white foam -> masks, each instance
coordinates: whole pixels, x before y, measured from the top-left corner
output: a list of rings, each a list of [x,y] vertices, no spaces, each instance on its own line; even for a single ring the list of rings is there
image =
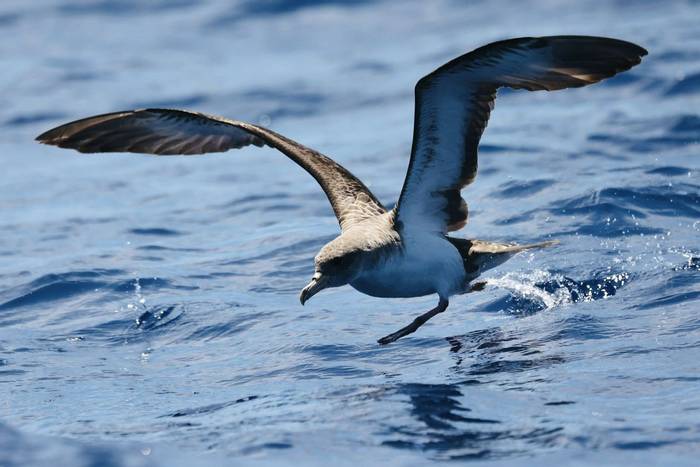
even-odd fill
[[[539,283],[561,279],[563,278],[554,275],[547,271],[541,270],[535,270],[527,273],[517,272],[510,272],[499,278],[492,278],[488,279],[488,284],[503,288],[518,296],[539,301],[544,305],[545,309],[550,309],[562,304],[572,303],[570,292],[565,287],[557,288],[556,293],[550,293],[535,285]]]

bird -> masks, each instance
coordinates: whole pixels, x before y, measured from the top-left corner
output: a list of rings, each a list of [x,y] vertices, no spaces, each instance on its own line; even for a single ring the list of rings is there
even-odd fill
[[[429,320],[447,309],[452,296],[484,290],[487,281],[475,281],[482,273],[501,264],[518,252],[551,246],[555,240],[523,245],[462,238],[449,235],[465,226],[468,218],[468,208],[460,190],[474,181],[477,173],[477,149],[494,105],[497,90],[502,87],[532,91],[549,91],[586,86],[623,72],[640,63],[647,51],[636,44],[613,38],[568,35],[506,39],[488,44],[451,60],[420,79],[415,86],[414,126],[409,164],[398,200],[391,209],[385,207],[361,180],[329,157],[260,125],[186,110],[154,108],[107,113],[74,121],[46,131],[35,139],[42,143],[89,153],[125,152],[158,155],[193,155],[226,151],[251,145],[272,147],[290,158],[314,178],[327,196],[340,227],[340,234],[322,247],[314,259],[314,272],[310,281],[301,291],[299,298],[302,305],[322,290],[347,285],[362,293],[376,297],[415,297],[437,294],[438,304],[401,329],[378,340],[381,345],[389,344],[416,331]]]

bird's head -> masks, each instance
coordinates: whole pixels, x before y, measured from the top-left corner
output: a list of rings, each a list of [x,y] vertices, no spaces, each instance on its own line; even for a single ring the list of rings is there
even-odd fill
[[[315,271],[311,280],[307,286],[303,288],[300,294],[300,301],[302,305],[309,299],[323,289],[342,286],[352,281],[357,274],[361,254],[361,250],[351,247],[345,243],[337,239],[324,246],[315,258]]]

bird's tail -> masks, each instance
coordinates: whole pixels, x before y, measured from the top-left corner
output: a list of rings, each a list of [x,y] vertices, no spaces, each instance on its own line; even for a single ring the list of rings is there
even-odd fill
[[[543,248],[555,245],[560,241],[554,240],[522,245],[512,244],[505,244],[474,240],[470,249],[471,254],[514,254],[523,251],[534,249]]]
[[[560,243],[556,240],[554,240],[522,245],[498,243],[479,240],[470,240],[457,238],[447,237],[450,242],[457,248],[461,255],[464,263],[465,269],[468,274],[474,274],[475,277],[487,270],[495,267],[503,263],[517,253],[528,250],[542,248],[552,246]]]

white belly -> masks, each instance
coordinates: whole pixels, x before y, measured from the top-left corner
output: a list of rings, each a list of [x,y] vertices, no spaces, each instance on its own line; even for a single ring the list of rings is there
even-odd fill
[[[373,267],[365,269],[359,277],[349,284],[358,291],[375,297],[415,297],[437,293],[445,298],[464,291],[466,280],[462,259],[457,249],[444,238],[428,235],[413,239],[404,239],[404,247],[402,251],[397,251]]]

